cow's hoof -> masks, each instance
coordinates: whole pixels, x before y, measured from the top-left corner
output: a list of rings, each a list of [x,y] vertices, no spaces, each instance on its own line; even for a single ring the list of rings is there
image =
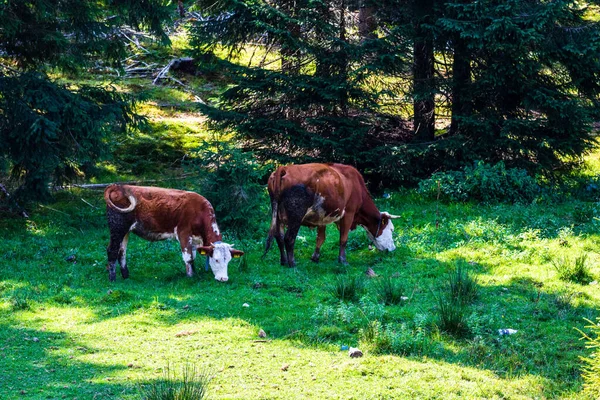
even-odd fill
[[[348,266],[349,264],[346,260],[345,258],[341,258],[341,256],[338,260],[338,262],[344,266]]]
[[[288,264],[288,263],[287,259],[281,259],[280,261],[280,265],[283,266],[287,266]]]
[[[121,274],[123,278],[124,279],[128,279],[129,275],[129,273],[128,269],[121,269]]]
[[[109,276],[109,281],[111,282],[115,282],[116,280],[116,274],[112,274],[110,275]]]
[[[312,261],[316,263],[318,263],[320,258],[320,255],[313,254],[311,258],[311,262]]]

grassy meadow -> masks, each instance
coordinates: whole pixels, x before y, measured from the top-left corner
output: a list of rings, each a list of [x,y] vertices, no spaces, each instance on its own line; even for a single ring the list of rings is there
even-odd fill
[[[388,193],[375,199],[380,209],[403,217],[395,221],[396,252],[383,254],[371,249],[362,227],[350,234],[347,268],[337,264],[338,232],[330,225],[319,264],[311,263],[316,233],[303,227],[296,244],[297,269],[280,266],[276,247],[261,258],[270,219],[266,188],[245,232],[224,229],[226,241],[247,252],[243,258],[230,262],[228,283],[216,282],[199,257],[196,276],[188,279],[176,241],[150,243],[131,236],[128,251],[129,279],[110,283],[105,269],[108,238],[102,191],[73,188],[56,193],[56,202],[36,206],[29,219],[0,215],[0,399],[139,399],[142,386],[162,381],[167,366],[176,378],[188,364],[211,376],[207,397],[211,399],[435,399],[472,399],[589,398],[583,388],[581,357],[592,355],[579,331],[598,318],[600,266],[600,203],[568,199],[521,204],[444,203],[423,198],[414,189]],[[146,93],[140,109],[148,118],[148,127],[114,142],[114,158],[100,165],[91,182],[148,179],[155,185],[203,192],[202,174],[186,172],[183,167],[197,146],[210,136],[202,116],[194,112],[193,94],[178,86],[151,87],[146,79],[114,81],[122,90]],[[450,280],[457,268],[468,273],[477,290],[465,304],[446,303]],[[200,77],[178,77],[209,97],[226,86]],[[600,172],[599,153],[591,154],[582,173],[592,176]],[[363,358],[349,358],[347,346],[361,348]],[[337,297],[340,288],[357,293],[343,301]],[[439,311],[455,306],[449,323]],[[499,335],[499,329],[516,329],[515,334]],[[377,276],[364,274],[370,267]]]

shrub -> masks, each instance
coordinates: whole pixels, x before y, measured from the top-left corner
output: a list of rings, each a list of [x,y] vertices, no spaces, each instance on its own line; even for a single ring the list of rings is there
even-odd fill
[[[459,171],[450,171],[434,173],[430,178],[420,182],[418,192],[430,198],[438,198],[445,201],[467,201],[471,200],[483,202],[521,202],[528,203],[534,200],[540,192],[540,188],[533,177],[529,176],[526,170],[517,168],[507,169],[502,161],[492,166],[480,161],[471,166],[467,166]]]
[[[557,259],[553,259],[552,263],[557,272],[558,276],[560,280],[583,284],[587,284],[594,280],[594,279],[587,265],[587,254],[584,253],[572,260],[567,257],[562,257]]]
[[[377,290],[379,299],[386,305],[396,305],[401,303],[404,292],[404,288],[397,278],[395,279],[391,277],[386,277],[381,279],[377,286]]]
[[[354,301],[358,299],[365,289],[365,281],[362,276],[358,276],[350,278],[344,275],[337,275],[334,283],[330,286],[330,290],[333,296],[343,301]]]
[[[179,379],[172,374],[169,366],[165,367],[163,371],[163,378],[146,385],[140,386],[139,393],[141,399],[146,400],[201,400],[206,397],[207,392],[207,388],[211,378],[206,372],[199,372],[195,365],[185,364],[182,370],[181,378]]]
[[[244,151],[222,136],[215,135],[212,139],[203,143],[197,150],[193,165],[200,170],[202,179],[202,193],[211,203],[215,209],[220,224],[239,233],[249,234],[259,232],[256,227],[264,218],[268,211],[261,208],[269,204],[263,184],[270,170],[268,166],[259,164],[251,152]]]
[[[448,285],[450,300],[464,305],[473,301],[478,296],[478,290],[477,279],[473,277],[467,269],[463,267],[462,263],[458,263],[456,269],[448,275],[447,285]]]

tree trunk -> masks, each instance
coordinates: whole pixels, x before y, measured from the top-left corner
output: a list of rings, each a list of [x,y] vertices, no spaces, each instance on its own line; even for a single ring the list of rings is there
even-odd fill
[[[365,1],[361,3],[359,9],[358,24],[359,34],[362,41],[366,40],[375,39],[376,37],[375,31],[377,27],[377,21],[374,15],[375,9],[374,4],[370,1]]]
[[[281,43],[281,69],[282,73],[293,75],[297,75],[300,71],[300,66],[301,62],[298,50],[293,42],[287,43]],[[294,18],[297,16],[300,6],[297,1],[293,0],[282,4],[282,8],[290,17]],[[287,23],[287,28],[291,35],[291,37],[297,40],[300,36],[301,32],[300,25],[294,22]]]
[[[453,73],[452,84],[452,96],[451,119],[450,134],[455,134],[461,132],[461,125],[460,118],[468,116],[471,112],[470,104],[466,96],[471,79],[471,69],[469,52],[462,38],[456,37],[454,41],[454,46],[453,65],[452,69]]]
[[[435,93],[434,74],[434,53],[432,33],[422,25],[430,23],[433,13],[434,0],[415,0],[414,4],[415,10],[415,22],[414,63],[413,67],[414,81],[414,129],[415,139],[421,141],[430,141],[434,139],[435,131],[435,102],[434,97]]]

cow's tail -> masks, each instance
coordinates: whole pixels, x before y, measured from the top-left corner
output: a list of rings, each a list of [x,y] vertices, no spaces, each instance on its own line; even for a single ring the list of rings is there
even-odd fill
[[[111,208],[121,213],[126,213],[130,212],[134,210],[137,204],[137,200],[135,198],[131,193],[127,193],[122,186],[113,184],[107,187],[104,193],[104,198],[107,205]],[[129,207],[121,208],[114,204],[111,198],[111,194],[118,191],[120,196],[127,197],[130,203]]]
[[[276,235],[280,234],[279,229],[280,225],[278,208],[281,194],[281,180],[285,173],[284,167],[280,167],[269,177],[268,187],[270,198],[271,199],[272,215],[271,224],[265,246],[265,250],[263,254],[263,258],[266,255],[272,245],[273,239]]]

